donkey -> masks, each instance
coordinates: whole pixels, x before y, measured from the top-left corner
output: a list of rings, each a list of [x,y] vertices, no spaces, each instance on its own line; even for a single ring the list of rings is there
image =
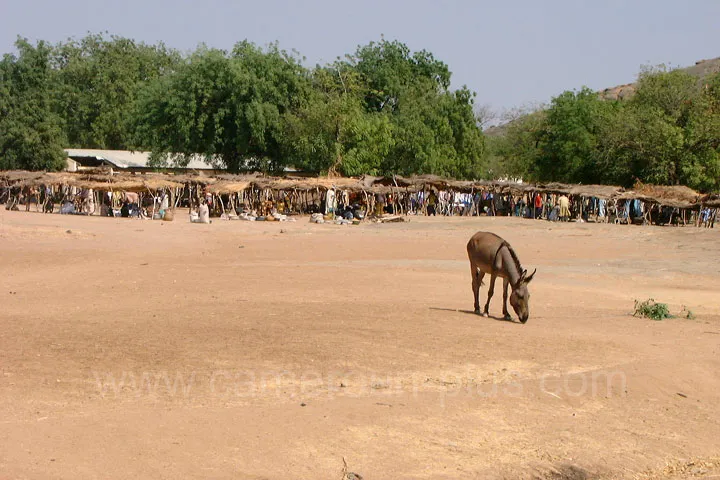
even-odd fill
[[[484,307],[483,316],[488,316],[489,304],[494,292],[495,279],[499,276],[503,278],[503,315],[505,320],[512,320],[507,308],[508,290],[508,285],[512,285],[512,292],[510,296],[510,302],[521,323],[526,323],[529,316],[529,293],[526,285],[535,277],[536,269],[528,277],[527,270],[523,269],[516,254],[507,241],[490,232],[478,232],[468,242],[467,249],[471,270],[475,313],[480,313],[479,302],[479,291],[483,278],[486,273],[491,275],[487,301]]]

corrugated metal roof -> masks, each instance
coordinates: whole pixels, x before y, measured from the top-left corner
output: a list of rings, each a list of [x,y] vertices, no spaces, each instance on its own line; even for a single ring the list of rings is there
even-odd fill
[[[120,169],[133,168],[149,168],[148,164],[150,152],[136,152],[117,150],[79,149],[65,149],[67,156],[73,158],[73,157],[80,158],[84,157],[104,160],[110,163],[114,166]],[[186,167],[187,169],[210,170],[215,168],[206,161],[204,157],[200,155],[194,155]]]

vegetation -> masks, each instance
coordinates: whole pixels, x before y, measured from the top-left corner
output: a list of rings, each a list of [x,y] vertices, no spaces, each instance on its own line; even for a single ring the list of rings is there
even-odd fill
[[[695,317],[694,312],[683,305],[682,309],[679,315],[680,317],[688,319],[694,319]]]
[[[720,190],[720,74],[699,80],[684,71],[655,68],[641,71],[634,96],[627,100],[603,100],[589,88],[563,92],[542,108],[513,111],[502,136],[484,136],[482,126],[494,115],[483,106],[475,105],[475,93],[464,87],[451,89],[451,70],[426,50],[414,52],[399,41],[374,41],[331,63],[308,69],[299,54],[282,50],[276,44],[261,48],[247,41],[238,42],[230,52],[202,46],[185,55],[161,45],[147,45],[122,37],[95,34],[53,45],[40,41],[33,45],[20,37],[16,43],[16,53],[5,55],[0,62],[0,169],[62,169],[63,147],[150,150],[155,165],[186,165],[191,154],[201,154],[213,163],[232,172],[255,170],[274,172],[290,165],[311,172],[348,175],[371,174],[431,174],[472,179],[512,176],[528,180],[631,185],[635,183],[684,184],[701,191]]]
[[[56,170],[62,168],[65,156],[63,150],[65,139],[61,125],[61,120],[53,110],[52,99],[52,71],[50,67],[52,48],[43,41],[34,46],[23,40],[19,40],[16,45],[18,50],[17,56],[7,54],[0,63],[0,169]]]
[[[281,50],[277,44],[261,48],[247,41],[237,43],[230,52],[201,46],[186,56],[160,45],[145,45],[126,38],[96,34],[52,46],[42,41],[34,46],[20,38],[16,44],[18,55],[6,55],[0,65],[0,163],[1,168],[57,169],[62,167],[62,147],[151,150],[154,165],[186,165],[191,155],[202,154],[213,163],[232,172],[248,170],[278,171],[289,165],[314,172],[350,175],[431,173],[461,177],[478,177],[483,170],[483,135],[474,113],[474,94],[466,88],[450,90],[450,68],[427,51],[413,52],[403,43],[383,40],[359,47],[356,52],[329,65],[307,69],[298,55]]]
[[[651,298],[642,302],[635,300],[635,304],[633,316],[649,318],[657,321],[669,318],[676,318],[670,312],[667,304],[655,302],[656,301]],[[688,319],[695,319],[695,314],[684,305],[683,305],[678,317]]]
[[[651,298],[642,302],[635,300],[635,306],[633,316],[646,317],[657,321],[672,317],[669,311],[668,305],[664,303],[658,303],[653,299]]]
[[[546,110],[524,116],[508,125],[504,136],[493,139],[491,156],[500,157],[494,162],[505,167],[505,173],[539,181],[561,181],[573,183],[594,183],[630,186],[636,181],[668,185],[683,184],[702,191],[718,190],[720,186],[720,73],[700,81],[683,70],[643,69],[640,74],[635,93],[629,100],[603,100],[594,92],[586,88],[576,91],[567,91],[554,98]]]

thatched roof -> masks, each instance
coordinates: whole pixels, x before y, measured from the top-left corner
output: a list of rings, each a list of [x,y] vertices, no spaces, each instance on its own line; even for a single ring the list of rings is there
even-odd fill
[[[553,183],[530,185],[530,188],[540,192],[575,195],[605,199],[609,199],[615,197],[623,191],[621,187],[605,185],[593,185],[571,184],[566,184],[553,182]]]
[[[248,180],[244,181],[220,181],[207,185],[206,189],[209,193],[218,194],[231,194],[243,191],[247,189],[251,184],[252,182]]]
[[[184,184],[172,180],[163,175],[115,175],[92,173],[48,172],[1,172],[0,177],[6,180],[13,185],[23,187],[50,185],[66,185],[84,189],[136,191],[134,192],[154,191],[169,188],[182,188]]]
[[[637,199],[648,202],[656,203],[665,206],[680,208],[693,208],[697,206],[700,198],[700,194],[686,186],[663,186],[637,183],[632,191],[627,191],[617,196],[618,199]]]
[[[659,199],[667,199],[677,201],[682,201],[688,203],[696,203],[700,197],[699,193],[688,187],[684,186],[664,186],[645,184],[637,185],[632,189],[639,193]]]
[[[697,208],[700,204],[720,208],[720,195],[707,195],[701,198],[697,192],[685,186],[660,186],[638,183],[632,190],[626,191],[621,187],[604,185],[577,185],[557,183],[534,184],[494,181],[468,181],[454,180],[432,175],[382,177],[366,175],[359,178],[333,177],[270,177],[259,175],[178,175],[154,173],[148,174],[111,174],[96,170],[89,172],[54,172],[0,171],[0,181],[17,186],[67,185],[98,190],[119,190],[139,192],[156,191],[168,188],[181,188],[185,185],[194,184],[205,186],[208,192],[216,194],[233,194],[253,187],[261,189],[286,190],[321,190],[334,189],[374,193],[413,192],[430,189],[464,192],[487,190],[518,195],[530,192],[542,192],[608,199],[638,199],[667,206],[682,208]]]
[[[699,201],[701,205],[713,208],[720,208],[720,194],[709,194],[702,197]]]
[[[588,197],[594,197],[607,200],[616,196],[621,193],[624,189],[620,187],[604,185],[571,185],[569,193],[572,195],[578,195]]]
[[[359,191],[363,190],[363,186],[359,183],[358,179],[342,177],[322,177],[312,178],[290,177],[284,178],[271,178],[259,180],[253,183],[262,188],[269,188],[277,190],[291,189],[304,190],[312,190],[317,188],[324,189],[339,189],[344,190]]]
[[[33,180],[41,177],[46,174],[43,172],[17,171],[0,171],[0,179],[10,183],[16,183],[14,182]]]

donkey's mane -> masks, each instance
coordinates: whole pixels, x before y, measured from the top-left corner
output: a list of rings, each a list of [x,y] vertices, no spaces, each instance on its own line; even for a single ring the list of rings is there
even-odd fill
[[[513,248],[506,242],[505,241],[505,246],[506,246],[514,262],[517,269],[518,274],[521,274],[523,270],[519,260]]]

